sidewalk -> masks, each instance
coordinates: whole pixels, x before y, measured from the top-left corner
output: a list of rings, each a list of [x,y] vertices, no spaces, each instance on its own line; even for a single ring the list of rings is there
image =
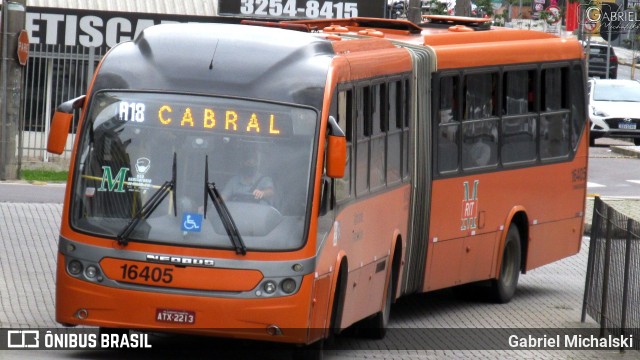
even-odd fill
[[[618,63],[621,64],[631,66],[635,55],[636,58],[640,57],[640,51],[636,49],[636,51],[622,47],[614,46],[613,48],[618,59]],[[592,42],[603,43],[608,42],[601,37],[596,35],[592,35],[590,41]],[[560,36],[564,38],[574,38],[577,36],[571,32],[563,30]],[[636,68],[640,68],[640,62],[635,63]]]
[[[634,199],[610,197],[602,197],[600,198],[617,211],[639,222],[640,222],[640,198]],[[584,235],[588,237],[591,233],[591,231],[593,216],[594,196],[588,196],[586,200],[585,219]]]
[[[640,52],[636,50],[636,51],[629,49],[623,47],[613,46],[613,48],[618,59],[619,64],[631,66],[635,55],[636,59],[639,55],[640,57]],[[606,41],[598,36],[592,36],[591,41],[601,43],[606,43]],[[636,67],[639,67],[639,64],[636,64]]]
[[[631,66],[635,55],[636,58],[640,56],[640,52],[639,51],[635,51],[635,53],[633,50],[621,47],[613,47],[616,55],[618,58],[618,62],[619,64]],[[639,69],[640,65],[636,61],[635,67]]]

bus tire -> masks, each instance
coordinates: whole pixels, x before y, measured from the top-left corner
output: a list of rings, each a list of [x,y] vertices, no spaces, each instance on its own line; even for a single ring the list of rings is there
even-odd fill
[[[385,293],[384,305],[382,310],[366,320],[363,326],[364,335],[368,338],[375,339],[383,339],[386,334],[391,308],[393,301],[393,293],[395,280],[394,277],[394,273],[392,270]]]
[[[292,355],[292,359],[297,360],[309,360],[307,359],[319,360],[323,360],[323,352],[325,347],[331,347],[334,342],[336,334],[339,332],[338,325],[340,320],[343,301],[344,301],[343,296],[346,291],[345,287],[346,281],[346,277],[348,266],[346,259],[341,262],[339,272],[337,278],[337,282],[335,287],[333,304],[330,316],[328,334],[326,338],[318,340],[312,344],[299,346],[294,349]]]
[[[492,280],[491,293],[493,300],[498,303],[507,303],[513,298],[517,286],[521,264],[521,249],[520,234],[518,228],[515,224],[511,224],[508,231],[504,246],[502,261],[499,276],[497,279]]]

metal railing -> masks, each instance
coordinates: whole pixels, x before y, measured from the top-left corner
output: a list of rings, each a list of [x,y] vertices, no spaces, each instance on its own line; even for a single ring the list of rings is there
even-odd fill
[[[19,153],[23,162],[68,162],[75,137],[75,133],[79,112],[75,116],[70,130],[66,148],[64,153],[58,156],[47,153],[46,144],[49,132],[50,119],[56,107],[65,101],[85,94],[95,68],[104,53],[101,49],[55,45],[30,44],[29,60],[25,69],[23,89],[24,106],[23,111],[24,116],[18,141]]]
[[[640,338],[640,223],[617,211],[596,196],[594,204],[592,228],[589,246],[589,252],[581,321],[584,322],[587,314],[600,324],[600,336],[604,337],[608,333],[615,336],[627,336],[632,335],[636,339]],[[636,341],[633,345],[637,351],[640,347],[640,342]]]

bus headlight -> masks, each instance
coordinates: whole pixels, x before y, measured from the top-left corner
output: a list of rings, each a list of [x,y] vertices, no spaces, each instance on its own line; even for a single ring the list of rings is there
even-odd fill
[[[82,264],[78,261],[77,260],[73,260],[69,262],[67,269],[70,274],[75,276],[80,274],[82,272],[83,268]]]
[[[97,269],[94,265],[91,265],[87,267],[85,271],[85,276],[92,279],[93,278],[98,274],[98,270]]]
[[[290,278],[288,278],[283,280],[280,284],[280,286],[283,292],[287,294],[290,294],[294,292],[296,288],[296,281]]]

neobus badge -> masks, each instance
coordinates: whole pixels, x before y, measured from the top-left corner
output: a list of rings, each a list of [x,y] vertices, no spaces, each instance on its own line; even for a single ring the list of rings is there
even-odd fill
[[[205,266],[210,267],[215,267],[215,260],[211,259],[205,259],[182,257],[147,254],[146,259],[151,262],[166,263],[170,264],[189,265]]]

